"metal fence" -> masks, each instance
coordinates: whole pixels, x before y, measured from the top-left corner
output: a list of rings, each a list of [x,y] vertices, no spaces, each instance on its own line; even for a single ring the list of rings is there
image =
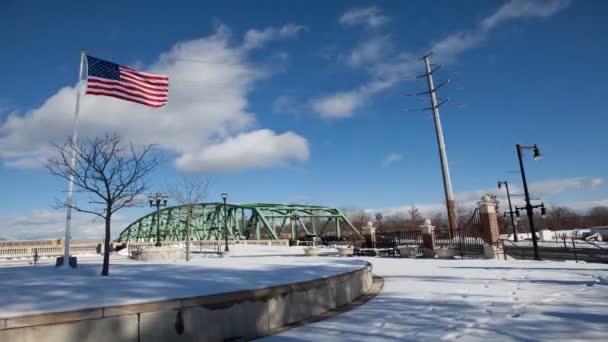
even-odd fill
[[[365,250],[373,250],[373,253],[383,255],[395,256],[399,255],[399,247],[408,247],[409,252],[407,256],[417,256],[422,255],[422,250],[423,246],[422,235],[420,231],[395,231],[393,232],[381,232],[376,234],[375,241],[362,241],[358,247],[362,251],[362,255],[366,255]]]
[[[601,263],[608,263],[608,248],[597,243],[564,236],[560,239],[556,241],[538,241],[538,252],[541,260],[570,260]],[[516,259],[534,259],[533,247],[530,241],[523,241],[515,242],[504,239],[500,240],[503,247],[504,254]]]
[[[469,220],[463,225],[462,225],[457,233],[452,234],[449,227],[443,227],[435,230],[435,246],[439,248],[457,249],[459,254],[462,258],[471,257],[478,257],[484,255],[484,244],[483,233],[479,209],[476,209]]]

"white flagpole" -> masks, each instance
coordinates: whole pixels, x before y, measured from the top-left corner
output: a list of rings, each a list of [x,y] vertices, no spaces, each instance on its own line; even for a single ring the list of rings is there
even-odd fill
[[[80,103],[81,85],[84,63],[86,56],[84,48],[81,52],[80,67],[78,81],[76,88],[76,98],[75,115],[73,125],[73,133],[71,141],[72,143],[72,153],[70,163],[71,172],[69,178],[67,201],[67,205],[66,224],[64,246],[64,252],[63,267],[69,267],[71,230],[72,210],[73,188],[74,171],[76,162],[76,150],[78,135],[78,122]]]

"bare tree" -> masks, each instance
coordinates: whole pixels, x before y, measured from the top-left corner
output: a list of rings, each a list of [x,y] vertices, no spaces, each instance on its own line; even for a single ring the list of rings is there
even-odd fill
[[[353,208],[345,208],[342,210],[349,220],[357,229],[361,229],[362,227],[366,226],[367,222],[371,220],[371,215],[364,210]]]
[[[591,225],[602,226],[608,225],[608,207],[604,206],[596,206],[598,207],[594,207],[589,210],[589,216],[591,221]]]
[[[456,208],[455,207],[459,227],[463,228],[469,221],[475,211],[475,207],[458,204],[457,203]]]
[[[105,225],[104,257],[101,275],[106,277],[109,273],[109,261],[112,215],[119,210],[128,207],[132,207],[138,204],[138,196],[142,195],[147,189],[146,176],[158,166],[159,161],[156,157],[150,156],[154,146],[148,145],[137,150],[131,143],[128,147],[122,144],[120,136],[113,134],[106,134],[102,136],[87,140],[77,146],[72,141],[62,144],[54,145],[58,156],[45,162],[45,167],[50,170],[51,174],[68,180],[73,173],[73,182],[78,192],[87,194],[89,198],[88,205],[71,204],[71,208],[79,212],[91,214],[104,219]],[[76,163],[72,167],[71,160],[71,153],[76,150]],[[66,208],[68,204],[63,202],[59,205]]]
[[[564,229],[573,228],[577,225],[578,221],[578,214],[572,209],[568,207],[564,206],[551,206],[548,210],[549,221],[551,225],[552,230],[560,230]]]
[[[383,232],[394,232],[408,230],[410,229],[409,222],[408,218],[406,213],[401,211],[397,211],[388,215],[383,218],[382,229]]]
[[[416,206],[412,205],[410,209],[408,211],[411,229],[414,229],[418,227],[422,222],[422,216],[419,211],[419,210]]]
[[[192,176],[184,176],[175,184],[169,187],[166,191],[178,204],[185,205],[187,210],[186,227],[186,260],[190,261],[191,230],[191,223],[193,216],[195,205],[203,200],[208,195],[208,191],[212,181],[204,177]]]

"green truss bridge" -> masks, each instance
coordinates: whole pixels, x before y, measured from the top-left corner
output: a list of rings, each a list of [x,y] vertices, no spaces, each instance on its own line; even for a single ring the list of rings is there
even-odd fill
[[[360,237],[360,233],[340,210],[336,208],[317,206],[256,203],[237,204],[209,203],[194,204],[191,222],[191,237],[192,241],[207,240],[222,240],[226,229],[230,238],[237,239],[263,239],[300,238],[307,235],[345,237],[345,236]],[[127,242],[143,241],[150,242],[156,240],[157,223],[160,223],[160,232],[161,240],[178,241],[186,241],[186,225],[188,205],[164,208],[159,212],[154,212],[142,217],[131,224],[119,234],[118,241]],[[224,230],[224,218],[228,222]]]

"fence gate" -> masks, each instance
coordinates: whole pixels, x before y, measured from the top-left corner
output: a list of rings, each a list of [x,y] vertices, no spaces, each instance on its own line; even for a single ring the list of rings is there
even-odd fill
[[[422,255],[423,242],[422,237],[422,233],[419,231],[395,231],[393,232],[381,232],[376,234],[376,242],[371,246],[365,246],[369,248],[390,249],[394,251],[400,246],[412,247],[413,255],[408,256],[417,256]]]
[[[459,253],[462,258],[469,257],[478,257],[484,255],[483,245],[484,246],[483,234],[479,209],[477,207],[469,220],[464,224],[456,234],[452,235],[449,227],[439,228],[435,230],[435,246],[441,248],[457,248]]]

